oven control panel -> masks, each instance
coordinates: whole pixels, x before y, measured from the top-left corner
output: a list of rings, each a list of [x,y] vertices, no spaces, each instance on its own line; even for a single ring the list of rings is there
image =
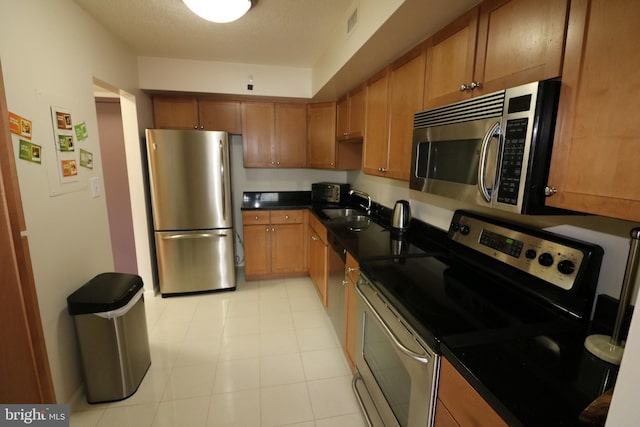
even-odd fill
[[[573,244],[568,239],[540,230],[528,230],[522,227],[476,217],[458,211],[454,216],[450,226],[448,235],[450,239],[481,253],[525,272],[565,290],[571,290],[576,282],[577,277],[585,260],[585,252],[579,245]]]

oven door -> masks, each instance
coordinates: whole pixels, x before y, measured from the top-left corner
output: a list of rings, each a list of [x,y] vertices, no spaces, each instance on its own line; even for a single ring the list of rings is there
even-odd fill
[[[357,370],[353,382],[354,390],[371,427],[419,427],[432,426],[435,407],[435,391],[439,358],[401,319],[363,275],[356,286],[358,295],[358,326],[362,334],[357,345],[356,366]]]
[[[495,117],[445,125],[414,129],[413,140],[412,167],[409,188],[483,206],[490,206],[494,190],[498,178],[497,174],[501,147],[501,117]]]

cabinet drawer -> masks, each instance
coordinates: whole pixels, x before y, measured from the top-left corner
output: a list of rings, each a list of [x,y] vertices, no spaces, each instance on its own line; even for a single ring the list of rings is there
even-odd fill
[[[251,225],[266,224],[270,224],[270,211],[262,210],[254,210],[252,211],[243,211],[242,213],[243,225]]]
[[[324,244],[327,244],[327,232],[326,228],[318,218],[313,214],[309,214],[309,225],[311,228]]]
[[[271,223],[274,224],[303,223],[304,221],[304,210],[275,210],[271,212]]]

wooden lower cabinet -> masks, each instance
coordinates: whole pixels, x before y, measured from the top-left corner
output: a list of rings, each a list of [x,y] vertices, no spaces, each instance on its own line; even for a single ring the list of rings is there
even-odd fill
[[[346,294],[345,305],[346,314],[344,351],[352,371],[355,371],[357,329],[357,295],[355,287],[359,276],[359,264],[348,251],[346,259],[345,276],[346,283],[345,290]]]
[[[309,264],[309,275],[316,289],[324,307],[327,307],[328,269],[328,252],[329,248],[327,242],[327,231],[323,224],[311,213],[309,216],[308,244]]]
[[[267,279],[271,278],[301,276],[307,274],[308,270],[305,240],[307,225],[307,212],[303,210],[274,210],[270,211],[243,211],[243,224],[245,267],[245,276],[247,280]]]
[[[507,427],[507,424],[453,366],[447,359],[443,357],[441,363],[435,419],[435,427]]]

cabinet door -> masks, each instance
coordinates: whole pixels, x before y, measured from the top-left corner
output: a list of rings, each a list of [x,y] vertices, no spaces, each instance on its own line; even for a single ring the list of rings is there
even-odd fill
[[[271,273],[271,258],[270,254],[271,238],[271,225],[245,225],[243,228],[244,246],[245,266],[245,277],[250,280],[254,276],[265,275]]]
[[[196,98],[192,97],[153,97],[153,105],[154,127],[160,129],[198,129],[198,106]]]
[[[451,364],[444,356],[441,360],[440,376],[438,390],[438,396],[442,404],[444,404],[457,423],[462,426],[495,427],[508,427],[505,422],[484,399],[466,380]]]
[[[640,218],[640,143],[636,119],[640,106],[640,52],[635,38],[630,34],[638,34],[637,18],[640,14],[640,2],[634,1],[572,0],[557,124],[548,184],[557,189],[557,194],[547,198],[546,203],[553,206],[639,222]]]
[[[273,273],[296,273],[306,271],[305,253],[304,224],[273,224],[271,230],[271,264]]]
[[[275,111],[273,103],[243,102],[241,107],[242,111],[243,161],[244,167],[270,167],[275,166],[274,156],[272,152],[273,142],[275,137],[274,132],[274,122]]]
[[[217,130],[226,131],[231,134],[241,134],[242,132],[240,103],[236,101],[222,101],[204,98],[200,98],[198,101],[199,121],[201,128],[207,130]]]
[[[368,174],[384,176],[387,166],[388,141],[387,124],[388,77],[387,70],[383,70],[368,81],[366,89],[366,113],[365,136],[363,152],[363,172]]]
[[[480,13],[474,79],[481,83],[481,87],[473,92],[475,96],[534,81],[558,77],[562,74],[562,65],[565,33],[568,11],[568,0],[486,0],[480,6]]]
[[[363,85],[352,91],[345,97],[338,101],[337,106],[336,140],[340,141],[362,138],[364,133],[365,119],[365,86]]]
[[[349,93],[349,138],[362,138],[364,134],[365,124],[366,102],[366,97],[365,86],[363,85]]]
[[[294,167],[301,168],[306,166],[306,104],[275,103],[275,138],[274,157],[277,167]]]
[[[387,170],[386,177],[409,181],[412,148],[414,114],[422,110],[425,66],[425,57],[422,45],[418,47],[408,53],[393,65],[389,74],[389,99],[388,103],[389,131]]]
[[[313,103],[307,105],[307,166],[311,168],[335,168],[336,156],[335,144],[336,112],[336,102],[328,102],[326,103]]]
[[[453,417],[441,400],[437,399],[435,416],[434,423],[434,427],[460,427],[460,426]]]
[[[349,135],[349,98],[350,97],[346,96],[337,102],[336,109],[336,140],[344,140],[348,139]]]
[[[460,17],[437,33],[427,41],[427,52],[425,78],[424,103],[426,109],[469,98],[472,91],[460,91],[461,84],[470,85],[474,72],[475,51],[478,19],[478,8],[474,8]]]

